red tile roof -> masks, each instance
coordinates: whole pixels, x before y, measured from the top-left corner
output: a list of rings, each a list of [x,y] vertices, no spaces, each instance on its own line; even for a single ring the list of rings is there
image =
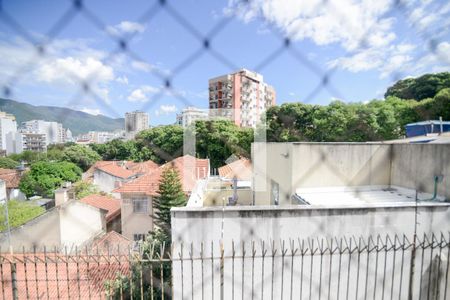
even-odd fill
[[[83,180],[90,180],[93,176],[95,170],[99,169],[109,174],[119,177],[124,178],[128,178],[134,175],[140,175],[152,172],[160,166],[154,162],[150,160],[144,162],[122,161],[98,161],[86,171],[83,175]]]
[[[20,173],[18,170],[12,169],[6,169],[0,168],[0,179],[4,180],[6,184],[6,188],[18,188],[21,177]]]
[[[2,278],[0,282],[0,293],[4,291],[3,299],[13,299],[11,279],[11,265],[9,261],[16,261],[16,279],[18,299],[64,299],[75,298],[86,299],[90,298],[95,299],[107,299],[105,286],[105,282],[117,278],[118,273],[126,276],[130,276],[130,265],[128,256],[122,255],[111,256],[90,254],[68,255],[53,253],[27,253],[23,254],[1,254],[3,271]]]
[[[120,214],[121,210],[121,208],[120,201],[111,197],[102,195],[94,194],[93,194],[80,199],[81,203],[82,202],[95,207],[106,210],[107,212],[106,216],[105,217],[107,222],[111,221],[113,219]]]
[[[151,172],[159,168],[159,165],[154,162],[150,160],[143,162],[127,162],[126,166],[129,170],[134,172],[136,174],[146,174]]]
[[[159,188],[159,184],[163,170],[168,167],[174,167],[178,172],[183,186],[183,190],[187,193],[191,192],[194,187],[197,180],[199,179],[206,178],[209,174],[209,159],[198,159],[189,155],[184,155],[186,156],[179,157],[161,166],[153,172],[144,175],[130,182],[126,183],[122,186],[113,191],[119,193],[143,193],[149,195],[156,195]]]
[[[239,180],[241,180],[250,181],[252,177],[252,165],[250,160],[245,158],[240,158],[240,159],[233,162],[229,164],[223,166],[218,169],[219,175],[221,177],[227,179],[232,179],[235,177]]]
[[[129,254],[131,248],[133,244],[133,242],[127,238],[120,234],[114,231],[110,231],[110,232],[106,234],[95,240],[92,244],[91,249],[94,254],[108,254],[115,255],[122,254],[124,255]]]
[[[97,169],[114,176],[116,177],[123,178],[129,178],[135,175],[136,174],[132,171],[128,170],[125,166],[119,166],[119,165],[115,163],[112,163],[108,164],[102,164],[98,166],[97,165]]]

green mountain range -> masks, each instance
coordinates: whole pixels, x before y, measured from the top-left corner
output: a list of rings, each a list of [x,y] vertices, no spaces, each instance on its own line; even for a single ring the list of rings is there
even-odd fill
[[[63,128],[69,128],[74,136],[90,131],[112,131],[124,128],[124,118],[112,118],[102,115],[95,116],[87,113],[66,108],[50,106],[36,106],[12,100],[0,98],[0,111],[2,111],[15,115],[19,127],[22,122],[37,119],[48,121],[55,121],[63,124]]]

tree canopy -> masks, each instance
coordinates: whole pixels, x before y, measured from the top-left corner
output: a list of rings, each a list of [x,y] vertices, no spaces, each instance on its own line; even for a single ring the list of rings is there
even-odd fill
[[[443,73],[426,74],[416,78],[409,78],[402,80],[397,81],[394,85],[388,88],[385,94],[385,98],[392,96],[404,99],[411,99],[419,101],[428,98],[432,98],[436,96],[441,90],[446,88],[450,88],[450,72],[441,72]]]
[[[61,160],[71,162],[75,164],[79,167],[84,171],[85,171],[90,167],[96,162],[101,159],[100,155],[95,151],[88,147],[80,145],[73,145],[64,149],[62,155]]]
[[[19,164],[20,163],[10,158],[6,157],[0,157],[0,168],[11,169],[12,169],[16,168]]]
[[[441,115],[444,120],[450,120],[450,88],[440,90],[433,98],[424,99],[421,101],[401,99],[397,97],[389,97],[385,100],[373,100],[367,103],[346,103],[335,101],[325,106],[297,103],[287,103],[269,108],[266,113],[267,131],[267,140],[273,142],[312,141],[317,142],[339,142],[344,141],[359,142],[396,139],[403,137],[406,124],[430,119],[438,119]]]
[[[20,190],[28,197],[35,195],[38,195],[46,197],[53,197],[56,189],[60,187],[63,182],[77,182],[81,177],[82,170],[77,166],[70,162],[51,162],[41,161],[32,164],[30,169],[22,178],[19,185]]]

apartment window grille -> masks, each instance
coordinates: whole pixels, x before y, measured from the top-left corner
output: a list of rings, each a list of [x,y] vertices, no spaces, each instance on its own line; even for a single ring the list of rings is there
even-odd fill
[[[145,234],[133,234],[133,240],[136,241],[141,241],[145,240]]]
[[[146,199],[132,199],[133,209],[133,213],[147,213],[148,211],[148,200]]]

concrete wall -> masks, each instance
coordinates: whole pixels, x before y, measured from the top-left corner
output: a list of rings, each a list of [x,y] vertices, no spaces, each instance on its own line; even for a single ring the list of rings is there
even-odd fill
[[[450,199],[450,144],[393,144],[391,180],[391,184],[426,192],[433,193],[434,184],[433,177],[436,175],[443,175],[443,181],[438,184],[438,194]]]
[[[434,186],[433,176],[438,175],[444,175],[444,180],[439,185],[438,193],[450,199],[450,144],[401,144],[363,143],[252,143],[252,160],[254,167],[254,176],[255,202],[260,205],[266,205],[271,204],[271,187],[273,182],[279,183],[280,205],[291,204],[291,197],[297,188],[340,186],[397,186],[414,189],[424,192],[432,193]]]
[[[184,258],[185,262],[173,261],[173,273],[174,300],[186,297],[201,298],[203,293],[209,297],[229,299],[241,294],[252,295],[257,299],[273,294],[275,299],[290,299],[291,293],[294,299],[317,299],[321,284],[324,298],[329,284],[331,294],[343,299],[364,299],[364,279],[367,284],[366,292],[372,296],[377,293],[376,299],[381,299],[384,294],[388,300],[391,287],[395,296],[399,294],[401,280],[402,300],[407,298],[411,253],[411,247],[402,254],[398,250],[395,256],[391,249],[385,252],[359,255],[356,250],[353,255],[334,253],[332,265],[329,251],[322,256],[318,253],[312,257],[309,252],[310,242],[322,243],[326,249],[333,238],[334,246],[341,241],[346,248],[343,238],[348,242],[352,237],[366,241],[371,235],[376,243],[378,234],[384,241],[388,234],[393,242],[396,234],[402,241],[403,235],[412,242],[417,219],[417,236],[435,233],[439,239],[441,232],[447,237],[450,226],[450,203],[426,203],[416,207],[410,204],[390,206],[313,208],[309,206],[290,206],[228,207],[224,211],[221,207],[197,208],[172,208],[172,239],[174,243],[173,253]],[[425,280],[421,281],[422,275],[427,278],[430,265],[430,248],[425,255],[416,254],[416,267],[413,291],[416,299]],[[443,250],[441,265],[446,266],[448,249]],[[383,273],[386,279],[386,289],[380,289]],[[265,260],[261,258],[263,241],[266,252]],[[305,256],[301,255],[299,249],[304,241]],[[441,277],[439,284],[442,291],[445,284]],[[420,270],[421,260],[424,259],[423,270]],[[338,276],[342,277],[339,290]],[[297,249],[296,255],[291,254],[293,249]],[[282,254],[284,249],[286,256],[283,261]],[[355,279],[360,272],[359,283]]]
[[[152,198],[143,194],[142,195],[136,194],[121,194],[121,211],[122,233],[124,236],[133,241],[133,234],[146,234],[153,229],[153,219]],[[147,199],[148,203],[148,213],[133,213],[133,206],[132,202],[133,198],[143,198]]]
[[[390,167],[390,145],[375,144],[325,143],[252,143],[252,160],[254,167],[255,203],[261,205],[271,204],[271,189],[273,183],[277,183],[279,187],[279,195],[280,205],[291,204],[291,195],[295,194],[295,189],[302,187],[347,186],[389,185]]]
[[[323,238],[351,236],[366,236],[405,234],[408,238],[412,238],[415,227],[415,206],[410,204],[402,204],[396,203],[391,206],[387,205],[359,206],[320,208],[309,206],[293,206],[277,207],[271,206],[245,207],[228,207],[224,212],[221,207],[195,208],[172,208],[172,240],[189,244],[200,245],[201,241],[207,244],[221,240],[226,244],[233,241],[238,245],[243,241],[259,241],[263,240],[267,242],[302,238]],[[450,227],[450,203],[423,203],[418,205],[417,225],[417,234],[446,232]]]
[[[104,231],[105,224],[103,223],[105,212],[98,209],[77,201],[72,201],[56,207],[34,219],[21,226],[11,230],[11,245],[15,251],[21,251],[24,246],[27,251],[36,247],[41,250],[45,246],[49,249],[56,247],[58,248],[66,246],[68,247],[79,246],[96,236]],[[8,240],[6,232],[1,232],[0,239],[1,251],[8,251]]]
[[[272,182],[278,183],[281,203],[290,203],[292,176],[293,171],[297,171],[292,161],[292,144],[288,143],[252,143],[252,158],[254,183],[255,197],[255,205],[267,205],[271,204],[271,195],[270,191]]]
[[[116,182],[120,182],[125,181],[124,179],[117,177],[114,176],[100,170],[96,169],[94,172],[94,179],[93,183],[99,187],[100,191],[102,191],[108,193],[115,189],[117,186],[116,187]]]
[[[9,189],[8,194],[8,199],[22,200],[26,200],[27,199],[26,195],[17,188],[18,189]]]
[[[106,211],[102,211],[94,207],[78,201],[74,201],[67,205],[63,205],[59,210],[60,218],[61,246],[71,247],[76,245],[80,245],[98,235],[104,231],[106,231],[105,217]]]

